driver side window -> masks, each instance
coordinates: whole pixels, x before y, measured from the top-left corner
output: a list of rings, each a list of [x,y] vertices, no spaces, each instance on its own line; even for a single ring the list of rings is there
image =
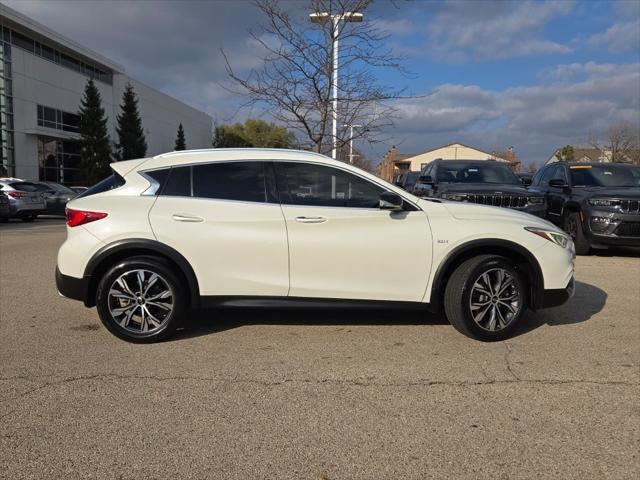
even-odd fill
[[[293,162],[276,162],[277,181],[281,204],[357,208],[378,208],[381,193],[387,191],[376,184],[345,171],[328,166]]]

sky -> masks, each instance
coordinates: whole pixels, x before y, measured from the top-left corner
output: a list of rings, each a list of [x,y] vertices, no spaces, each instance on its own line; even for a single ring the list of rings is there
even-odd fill
[[[624,120],[640,125],[640,0],[466,1],[376,1],[365,14],[365,19],[388,33],[385,46],[404,58],[403,65],[410,75],[382,69],[375,72],[382,84],[404,89],[416,98],[396,100],[397,121],[383,133],[384,143],[357,146],[376,163],[392,145],[402,153],[417,153],[458,141],[485,150],[503,150],[512,145],[524,163],[541,163],[564,144],[584,145],[590,134],[602,135],[609,126]],[[243,99],[230,95],[221,50],[225,51],[237,72],[245,73],[261,65],[261,51],[248,33],[264,20],[252,2],[241,0],[195,1],[110,1],[2,0],[7,5],[124,66],[129,75],[210,114],[218,124],[240,121],[263,112],[239,108]],[[288,0],[287,7],[303,19],[309,9],[307,1]]]

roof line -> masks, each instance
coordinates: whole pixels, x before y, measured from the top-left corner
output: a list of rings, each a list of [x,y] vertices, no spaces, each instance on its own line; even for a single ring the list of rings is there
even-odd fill
[[[192,154],[214,152],[228,152],[251,151],[283,152],[284,151],[327,158],[326,156],[317,152],[295,149],[273,148],[208,148],[204,149],[197,149],[173,151],[160,154],[151,158],[157,159],[169,157],[177,155]]]
[[[503,157],[497,155],[469,145],[467,145],[461,142],[452,142],[450,143],[433,148],[424,151],[413,155],[413,157],[421,155],[454,145],[458,145],[478,151],[493,157],[499,158],[505,161],[510,162],[510,161]],[[406,158],[401,161],[407,160]],[[411,156],[407,158],[412,158]]]

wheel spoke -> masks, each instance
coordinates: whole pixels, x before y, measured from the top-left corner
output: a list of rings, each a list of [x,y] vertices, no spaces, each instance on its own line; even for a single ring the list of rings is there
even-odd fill
[[[148,301],[146,302],[155,301],[161,299],[166,299],[171,296],[172,296],[171,292],[168,290],[166,290],[146,299]]]
[[[116,281],[121,288],[127,293],[131,295],[133,297],[135,297],[135,295],[129,287],[124,278],[124,276],[120,276]]]
[[[144,296],[146,296],[151,286],[153,286],[159,278],[157,274],[154,273],[150,278],[142,294]]]
[[[491,281],[489,276],[487,272],[485,272],[481,277],[482,281],[484,282],[485,288],[489,293],[489,295],[493,295],[494,293]]]
[[[499,296],[511,285],[513,284],[513,277],[509,276],[508,276],[507,280],[503,283],[497,294]]]
[[[135,297],[124,292],[122,292],[113,288],[109,291],[109,295],[116,298],[123,298],[131,300],[135,300]]]
[[[480,323],[483,319],[488,311],[491,309],[491,305],[489,304],[477,315],[474,318],[476,322],[476,323],[480,324]]]
[[[127,312],[123,319],[120,321],[120,325],[124,328],[127,328],[130,321],[135,311],[135,310],[139,307],[135,306],[128,310]]]
[[[138,291],[140,295],[142,294],[144,287],[144,272],[141,270],[139,270],[135,273],[137,273],[137,278],[139,290]]]
[[[170,311],[171,309],[172,308],[168,305],[163,304],[158,302],[153,302],[147,301],[146,304],[147,305],[161,308],[165,310]]]
[[[151,313],[145,305],[144,310],[146,311],[147,317],[148,322],[156,328],[160,327],[162,322],[161,320],[160,320]]]
[[[491,308],[491,312],[488,324],[487,323],[487,328],[492,331],[494,331],[496,326],[496,308],[497,307],[493,306]]]

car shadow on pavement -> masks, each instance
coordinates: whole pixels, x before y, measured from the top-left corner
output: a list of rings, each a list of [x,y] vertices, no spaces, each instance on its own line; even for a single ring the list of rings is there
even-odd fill
[[[284,326],[288,325],[297,326],[305,325],[310,326],[352,326],[430,325],[436,325],[449,324],[444,315],[438,315],[423,311],[409,310],[367,309],[299,309],[225,308],[194,311],[184,326],[172,340],[186,339],[216,333],[249,325],[275,325]]]
[[[173,340],[177,341],[216,333],[249,325],[338,326],[355,326],[442,325],[449,324],[443,314],[433,314],[425,311],[405,310],[347,309],[305,309],[219,308],[192,312],[184,328],[177,332]],[[532,312],[527,310],[519,327],[513,332],[512,337],[527,333],[546,324],[550,326],[565,325],[585,322],[603,309],[607,298],[606,292],[592,285],[576,281],[576,294],[566,304],[560,307]]]
[[[576,281],[575,288],[575,294],[568,302],[563,305],[558,307],[540,310],[533,312],[529,310],[525,312],[525,316],[519,326],[515,330],[512,337],[518,336],[527,333],[544,325],[554,326],[574,324],[585,322],[601,311],[602,311],[606,303],[607,297],[607,293],[603,290],[593,285],[582,282]]]

